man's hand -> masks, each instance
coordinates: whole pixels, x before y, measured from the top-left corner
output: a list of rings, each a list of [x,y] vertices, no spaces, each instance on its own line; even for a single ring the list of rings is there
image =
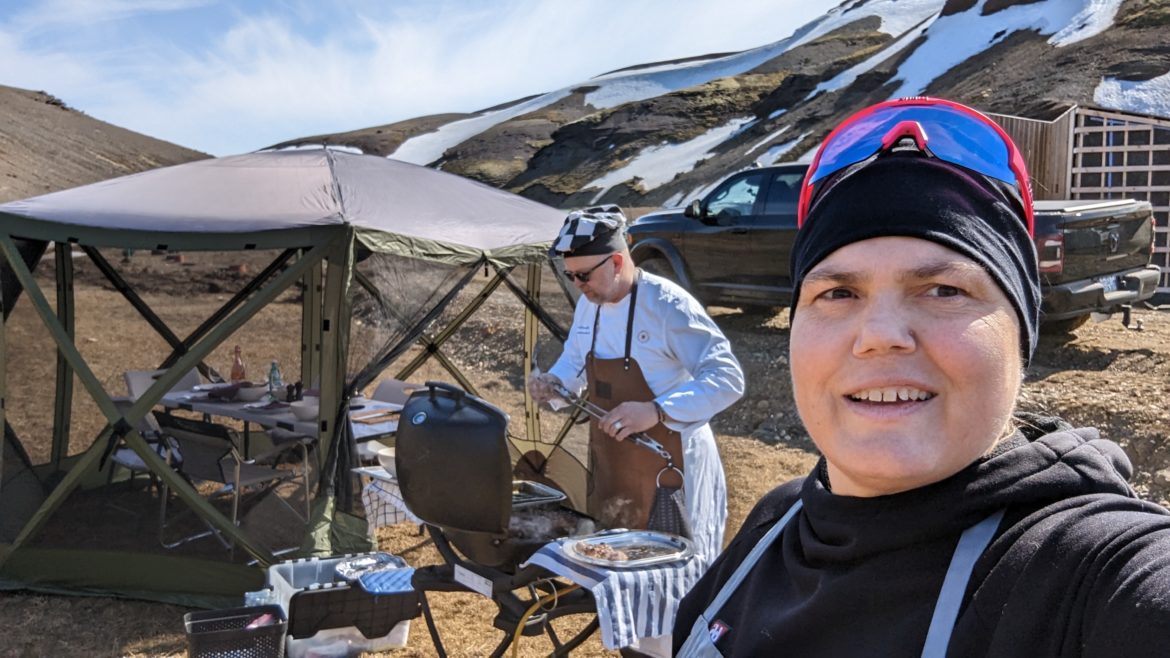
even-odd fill
[[[550,373],[536,373],[530,377],[527,385],[529,393],[537,404],[547,403],[550,399],[559,398],[554,391],[554,386],[561,386],[562,382],[558,377]]]
[[[599,421],[599,425],[603,432],[620,441],[632,434],[650,429],[658,423],[658,414],[657,409],[653,402],[625,402],[615,407]]]

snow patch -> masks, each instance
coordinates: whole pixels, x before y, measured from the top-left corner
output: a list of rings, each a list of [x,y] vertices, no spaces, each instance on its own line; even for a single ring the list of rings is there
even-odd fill
[[[793,48],[804,43],[811,41],[849,23],[871,16],[876,16],[882,21],[878,30],[895,37],[899,37],[923,21],[939,13],[945,5],[945,0],[876,0],[842,10],[844,4],[829,10],[823,18],[811,24],[812,28],[792,44]]]
[[[928,18],[874,55],[862,62],[840,73],[831,79],[821,83],[808,94],[803,100],[809,100],[823,92],[832,92],[851,85],[860,76],[870,71],[882,62],[898,54],[924,33],[934,21],[937,15]]]
[[[765,144],[771,141],[789,129],[790,125],[785,125],[766,136],[748,149],[745,153],[745,155],[749,155]]]
[[[1088,0],[1082,10],[1070,19],[1067,26],[1057,32],[1047,42],[1058,47],[1069,45],[1092,37],[1105,31],[1112,25],[1122,0]]]
[[[1104,107],[1170,118],[1170,72],[1161,76],[1144,81],[1128,81],[1105,77],[1094,92],[1094,102]]]
[[[1017,31],[1033,30],[1041,34],[1063,35],[1062,39],[1082,39],[1102,31],[1110,26],[1117,7],[1105,17],[1108,6],[1118,4],[1120,0],[1048,0],[1044,2],[1013,6],[987,16],[979,15],[987,0],[982,0],[965,12],[939,18],[932,23],[927,32],[927,39],[902,64],[895,78],[903,82],[889,97],[894,98],[919,95],[931,82],[949,70]],[[1086,23],[1086,18],[1095,7],[1102,9],[1102,20],[1092,19]]]
[[[507,120],[536,110],[556,102],[570,95],[569,87],[559,91],[548,93],[510,107],[442,125],[435,131],[413,137],[405,141],[392,153],[387,157],[402,161],[425,166],[441,158],[448,149]]]
[[[779,159],[807,137],[809,133],[807,132],[792,140],[770,147],[754,161],[758,166],[770,166],[776,163]]]
[[[677,175],[692,170],[698,161],[711,155],[711,150],[734,134],[745,123],[755,119],[751,116],[734,119],[726,124],[713,128],[693,139],[679,144],[665,143],[645,148],[621,168],[610,172],[586,184],[582,189],[601,188],[590,203],[595,203],[615,185],[639,178],[641,189],[648,191],[667,183]]]

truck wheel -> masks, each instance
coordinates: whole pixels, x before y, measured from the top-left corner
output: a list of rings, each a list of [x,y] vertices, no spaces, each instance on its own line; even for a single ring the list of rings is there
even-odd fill
[[[669,280],[678,284],[678,278],[670,264],[666,259],[659,257],[651,257],[640,263],[639,267],[648,273],[656,275]]]
[[[1086,314],[1058,320],[1042,322],[1040,326],[1041,333],[1056,336],[1068,334],[1086,323],[1090,319],[1090,314]]]

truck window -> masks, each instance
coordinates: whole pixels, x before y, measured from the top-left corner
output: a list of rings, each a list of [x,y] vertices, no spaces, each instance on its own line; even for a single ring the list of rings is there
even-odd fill
[[[777,172],[774,177],[769,188],[763,213],[767,215],[796,215],[800,188],[803,179],[803,174],[796,172]]]
[[[730,180],[716,190],[708,197],[706,209],[709,216],[744,216],[752,214],[752,210],[763,182],[765,174],[761,172]]]

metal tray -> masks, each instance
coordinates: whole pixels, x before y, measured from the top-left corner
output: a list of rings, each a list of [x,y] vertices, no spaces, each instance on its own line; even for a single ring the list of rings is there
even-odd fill
[[[344,560],[337,563],[334,570],[337,577],[347,581],[354,581],[364,574],[387,569],[395,569],[404,568],[408,565],[403,559],[397,556],[382,552],[373,552]]]
[[[564,493],[552,487],[537,482],[524,480],[512,480],[512,508],[517,509],[561,502],[567,497]]]
[[[562,550],[569,559],[580,563],[611,568],[638,568],[686,559],[694,554],[693,542],[686,538],[657,531],[614,529],[588,535],[568,538],[563,541]],[[609,559],[583,552],[584,547],[600,545],[627,554],[628,559]]]

